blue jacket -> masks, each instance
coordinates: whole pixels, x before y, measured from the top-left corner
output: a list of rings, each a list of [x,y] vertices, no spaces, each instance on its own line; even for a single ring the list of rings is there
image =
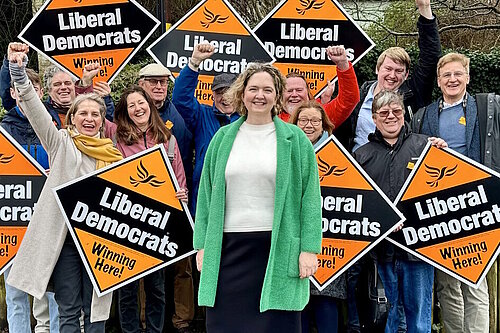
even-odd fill
[[[10,85],[11,81],[9,69],[9,63],[6,57],[4,57],[2,65],[0,71],[0,98],[2,102],[2,106],[7,110],[10,110],[16,106],[15,100],[11,97],[10,92]]]
[[[181,154],[186,177],[189,189],[191,190],[191,180],[193,171],[192,140],[193,137],[191,131],[187,127],[183,117],[179,113],[173,103],[167,97],[162,107],[158,111],[164,123],[171,122],[173,126],[170,129],[172,133],[175,137]]]
[[[27,118],[22,114],[17,106],[9,111],[3,118],[0,124],[26,151],[28,151],[31,156],[36,159],[39,164],[45,169],[49,169],[49,162],[47,153],[41,144],[39,139],[34,131]],[[52,117],[53,121],[60,120],[57,118]]]
[[[195,212],[196,201],[201,174],[206,151],[211,140],[220,127],[233,122],[239,118],[238,114],[234,113],[229,116],[222,113],[215,106],[200,104],[195,96],[195,90],[198,83],[198,77],[199,73],[192,70],[188,66],[184,66],[176,80],[172,97],[172,102],[184,119],[188,128],[194,134],[195,156],[195,164],[193,174],[193,185],[192,196],[189,207],[193,216]]]

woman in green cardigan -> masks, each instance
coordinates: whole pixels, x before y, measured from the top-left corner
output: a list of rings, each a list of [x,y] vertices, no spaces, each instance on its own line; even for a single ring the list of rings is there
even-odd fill
[[[321,203],[318,172],[315,155],[310,141],[298,127],[285,123],[275,116],[281,110],[285,80],[278,70],[270,64],[253,64],[249,65],[228,91],[228,97],[242,117],[234,123],[221,128],[213,138],[206,153],[198,197],[194,239],[194,247],[199,251],[196,259],[201,275],[199,291],[199,304],[207,307],[207,332],[300,332],[300,312],[309,301],[309,284],[308,277],[315,273],[317,266],[316,254],[321,250]]]

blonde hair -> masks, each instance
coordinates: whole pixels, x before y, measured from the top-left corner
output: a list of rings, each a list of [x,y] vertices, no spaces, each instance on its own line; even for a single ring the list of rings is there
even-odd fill
[[[399,47],[390,47],[381,53],[377,61],[376,67],[377,71],[381,69],[380,68],[386,57],[387,57],[397,63],[405,66],[406,72],[408,72],[410,67],[411,61],[410,57],[406,51],[403,48]]]
[[[98,94],[94,93],[89,93],[83,94],[77,96],[74,100],[66,115],[65,120],[65,128],[73,130],[75,127],[72,122],[71,117],[77,112],[79,107],[82,102],[89,100],[95,102],[99,105],[99,110],[102,122],[101,128],[99,130],[101,138],[104,132],[103,132],[105,120],[106,110],[106,106],[104,100]]]
[[[276,92],[276,98],[275,103],[271,111],[272,116],[275,116],[283,110],[283,103],[282,99],[286,83],[285,79],[278,69],[268,63],[250,63],[244,72],[240,74],[236,80],[226,92],[224,96],[234,107],[235,110],[242,116],[247,116],[248,112],[243,102],[243,94],[249,80],[254,74],[262,72],[268,73],[272,78]]]
[[[466,70],[466,73],[469,74],[469,72],[470,58],[462,54],[453,52],[445,55],[440,58],[437,64],[437,75],[439,78],[441,68],[447,64],[452,62],[456,62],[460,63]]]

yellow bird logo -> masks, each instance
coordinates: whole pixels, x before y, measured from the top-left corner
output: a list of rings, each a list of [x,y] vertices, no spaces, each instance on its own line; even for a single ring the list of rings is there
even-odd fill
[[[2,164],[6,164],[12,161],[12,160],[14,156],[15,155],[8,156],[4,156],[4,154],[0,153],[0,163]]]
[[[326,162],[323,160],[318,155],[319,164],[318,162],[319,176],[320,181],[324,181],[322,180],[327,177],[332,175],[335,176],[340,176],[344,174],[347,169],[347,166],[343,169],[337,169],[338,166],[335,165],[331,166]]]
[[[458,165],[456,165],[452,168],[448,170],[446,166],[440,169],[439,168],[430,166],[426,164],[424,164],[426,173],[432,178],[436,178],[430,181],[426,181],[426,184],[430,185],[430,187],[436,187],[438,186],[438,182],[445,177],[448,177],[453,175],[456,173]]]
[[[212,12],[206,7],[204,7],[203,13],[205,17],[206,21],[200,21],[201,25],[205,28],[209,28],[210,25],[214,23],[219,23],[221,24],[226,22],[229,17],[229,16],[222,17],[219,13],[217,15]]]
[[[308,10],[313,9],[321,9],[323,6],[325,2],[326,1],[319,2],[316,0],[299,0],[299,1],[302,6],[302,8],[296,8],[297,13],[300,15],[304,15]]]
[[[135,179],[131,176],[129,177],[131,185],[135,187],[139,186],[141,184],[148,184],[153,187],[160,187],[165,181],[160,180],[156,179],[156,175],[150,175],[148,171],[143,164],[141,159],[139,167],[138,165],[137,168],[137,175],[139,179]]]

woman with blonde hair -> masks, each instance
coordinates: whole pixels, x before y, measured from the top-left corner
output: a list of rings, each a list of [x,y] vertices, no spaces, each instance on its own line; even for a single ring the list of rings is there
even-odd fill
[[[72,332],[80,332],[80,317],[83,311],[85,332],[104,332],[105,321],[108,317],[111,304],[112,294],[108,294],[102,297],[97,297],[74,242],[69,234],[62,214],[55,199],[52,188],[92,172],[111,163],[121,160],[122,156],[110,140],[103,137],[106,108],[103,99],[96,94],[79,95],[73,102],[66,116],[66,129],[57,130],[53,124],[51,118],[27,77],[25,68],[27,60],[28,45],[18,43],[10,43],[8,51],[10,73],[23,110],[48,154],[50,163],[50,171],[41,193],[27,230],[15,259],[8,278],[9,284],[38,298],[46,291],[49,280],[53,282],[55,297],[59,307],[61,333]]]

